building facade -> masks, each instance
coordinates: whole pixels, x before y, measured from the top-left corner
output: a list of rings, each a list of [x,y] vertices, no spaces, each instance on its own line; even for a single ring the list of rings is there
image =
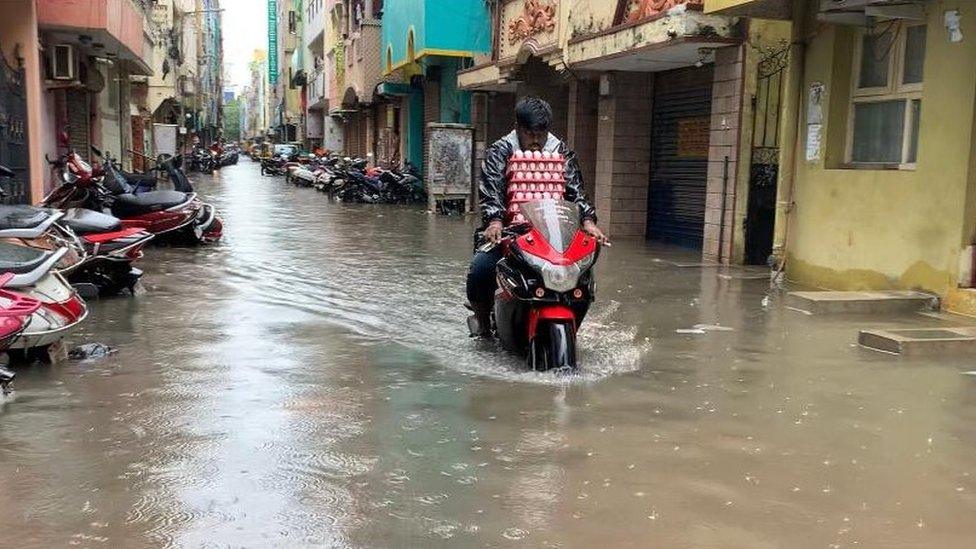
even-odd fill
[[[273,108],[271,127],[277,139],[283,142],[299,142],[303,140],[304,116],[304,107],[302,102],[303,72],[303,48],[299,44],[302,33],[301,0],[277,0],[274,6],[276,17],[268,23],[275,26],[277,76],[270,88],[272,92],[271,100]]]
[[[303,77],[304,83],[305,125],[307,146],[311,150],[319,147],[331,151],[343,151],[343,128],[337,120],[329,115],[329,93],[334,70],[325,52],[332,49],[334,42],[334,33],[332,27],[332,18],[328,12],[326,0],[303,0],[302,5],[302,43],[304,48]]]
[[[737,184],[749,169],[740,161],[744,68],[754,50],[743,46],[751,37],[736,17],[703,13],[701,0],[632,0],[606,1],[510,0],[492,4],[493,33],[491,54],[476,59],[475,66],[462,70],[458,77],[460,88],[477,92],[472,109],[478,150],[513,126],[512,106],[519,96],[535,95],[548,99],[554,110],[554,132],[567,140],[579,155],[585,183],[603,225],[613,238],[641,238],[700,249],[705,259],[726,262],[744,261],[743,243],[737,227],[738,203],[745,200]]]
[[[457,87],[458,71],[470,65],[475,56],[488,54],[491,50],[492,28],[488,4],[480,0],[431,1],[415,0],[387,0],[384,6],[382,29],[383,74],[386,80],[378,89],[380,97],[378,162],[395,165],[404,159],[421,168],[424,164],[425,134],[428,123],[471,124],[471,93]]]
[[[838,290],[923,289],[943,297],[946,309],[976,315],[973,251],[976,240],[976,151],[973,132],[976,109],[976,4],[930,0],[899,2],[876,0],[834,6],[810,0],[782,1],[706,0],[706,11],[748,18],[752,22],[775,18],[789,23],[791,35],[781,103],[774,110],[780,120],[781,145],[776,160],[775,259],[790,279],[808,286]]]
[[[375,122],[376,87],[381,80],[380,41],[383,2],[379,0],[332,0],[328,3],[333,38],[331,50],[326,52],[327,61],[332,69],[329,99],[329,112],[331,117],[340,123],[343,129],[343,144],[346,155],[366,157],[371,164],[375,162],[377,128]]]
[[[163,120],[175,130],[189,98],[191,121],[198,109],[207,111],[202,119],[214,128],[219,126],[220,108],[221,54],[219,7],[217,0],[79,0],[67,3],[53,0],[36,0],[4,3],[4,17],[0,24],[0,49],[4,54],[4,88],[0,94],[0,114],[8,122],[0,133],[0,161],[16,168],[19,176],[9,186],[7,201],[36,202],[54,185],[51,169],[43,162],[45,155],[54,158],[69,149],[91,159],[93,145],[121,160],[126,169],[143,169],[156,151],[155,125]],[[206,98],[197,97],[196,75],[192,71],[195,64],[197,35],[202,33],[210,40],[205,46],[214,58],[207,68]],[[189,29],[182,24],[184,16],[207,13],[206,21]]]
[[[242,109],[245,118],[242,124],[242,132],[244,137],[251,140],[262,139],[269,137],[270,131],[271,109],[269,88],[270,84],[267,52],[263,50],[255,50],[249,63],[250,80],[242,95]]]

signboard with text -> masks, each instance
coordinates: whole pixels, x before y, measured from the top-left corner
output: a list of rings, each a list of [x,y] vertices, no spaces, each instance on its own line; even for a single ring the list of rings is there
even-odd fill
[[[278,77],[278,54],[277,50],[278,44],[278,37],[277,8],[275,0],[268,0],[268,72],[270,87],[275,87]]]

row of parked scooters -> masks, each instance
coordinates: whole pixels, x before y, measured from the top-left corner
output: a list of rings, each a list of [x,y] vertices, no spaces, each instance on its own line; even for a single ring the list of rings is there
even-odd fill
[[[93,153],[101,162],[90,164],[74,151],[48,161],[61,183],[45,197],[40,207],[25,205],[0,205],[0,350],[15,360],[47,359],[49,349],[78,327],[89,313],[85,298],[132,293],[142,274],[133,264],[143,256],[143,249],[151,241],[179,244],[197,244],[218,241],[222,233],[222,223],[214,207],[198,198],[182,168],[182,156],[161,155],[148,173],[126,173],[112,156],[93,148]],[[0,365],[0,389],[6,392],[14,374]],[[165,176],[173,184],[174,190],[157,190],[157,174]],[[12,170],[0,165],[0,177],[9,178],[15,174]]]
[[[187,155],[186,162],[186,169],[191,172],[195,171],[207,174],[211,174],[223,167],[237,164],[239,159],[240,151],[236,144],[223,145],[216,143],[209,148],[195,147],[191,153]]]
[[[287,181],[297,186],[313,188],[343,202],[405,204],[426,202],[427,196],[418,171],[407,161],[402,170],[377,167],[367,167],[367,159],[344,157],[332,154],[319,156],[313,154],[303,155],[280,155],[261,159],[261,175],[284,175]]]

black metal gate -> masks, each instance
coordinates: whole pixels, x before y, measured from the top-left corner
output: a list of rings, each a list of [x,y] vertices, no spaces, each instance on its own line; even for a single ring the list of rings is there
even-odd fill
[[[779,153],[780,108],[789,52],[788,46],[777,50],[765,52],[757,68],[757,90],[752,99],[753,111],[753,138],[747,211],[745,222],[745,263],[757,265],[766,264],[772,251],[775,220]]]
[[[651,170],[648,200],[647,238],[695,248],[702,247],[705,211],[713,71],[710,65],[702,68],[687,68],[658,73],[655,79],[652,115]]]
[[[0,52],[0,163],[16,172],[13,178],[0,181],[6,194],[3,203],[28,203],[30,199],[30,186],[29,157],[26,112],[25,72],[23,67],[14,68],[8,64],[4,55]]]

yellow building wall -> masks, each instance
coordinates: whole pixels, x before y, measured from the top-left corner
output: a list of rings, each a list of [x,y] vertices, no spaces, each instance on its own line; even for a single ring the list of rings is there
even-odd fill
[[[934,0],[927,4],[928,22],[917,168],[913,171],[840,169],[846,137],[847,101],[850,88],[850,61],[853,55],[854,35],[850,28],[818,24],[811,19],[807,27],[815,35],[808,41],[802,90],[803,108],[793,199],[796,205],[789,221],[787,248],[787,274],[792,280],[817,287],[843,290],[917,288],[944,294],[958,283],[959,254],[970,237],[965,228],[972,225],[964,217],[972,197],[967,191],[974,160],[972,155],[974,106],[976,98],[976,3]],[[826,147],[818,161],[805,162],[806,92],[814,81],[826,85],[825,112]],[[949,43],[942,16],[947,9],[960,9],[964,39],[958,43]]]

